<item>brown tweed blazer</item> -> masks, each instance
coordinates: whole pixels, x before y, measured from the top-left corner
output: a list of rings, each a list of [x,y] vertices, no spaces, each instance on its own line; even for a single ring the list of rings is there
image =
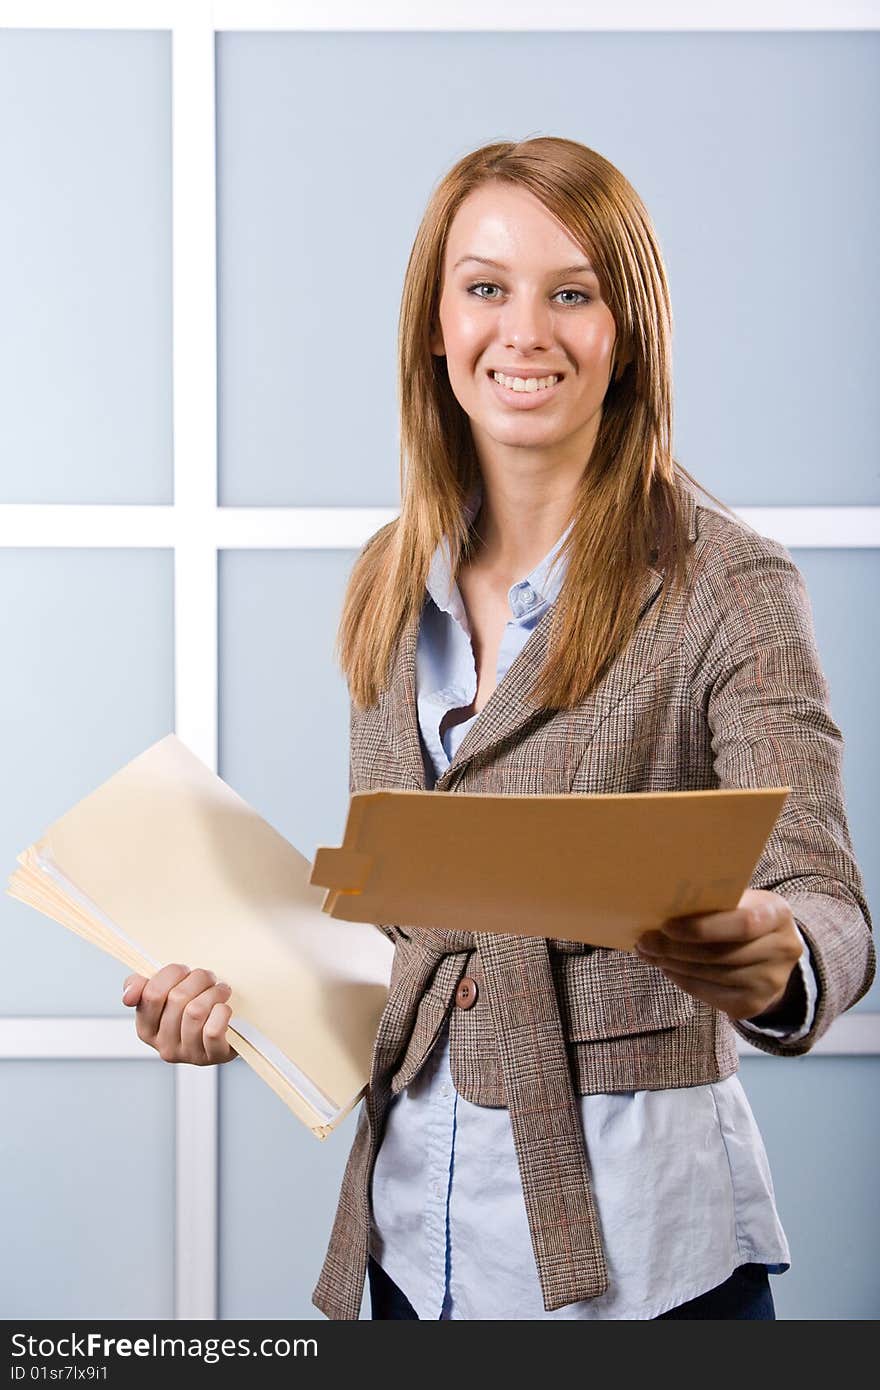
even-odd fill
[[[396,945],[390,991],[374,1046],[370,1081],[346,1168],[328,1251],[311,1301],[331,1319],[359,1318],[369,1243],[371,1178],[388,1103],[417,1074],[450,1010],[451,1069],[457,1091],[475,1104],[508,1107],[540,1284],[547,1310],[604,1293],[608,1279],[576,1094],[700,1085],[722,1079],[738,1069],[734,1029],[769,1054],[802,1055],[869,987],[876,969],[870,915],[850,839],[841,778],[842,735],[832,718],[804,580],[785,547],[697,501],[682,481],[691,542],[688,592],[668,605],[659,601],[663,575],[652,569],[645,576],[641,617],[631,641],[587,699],[573,710],[537,711],[527,694],[546,653],[552,607],[537,625],[436,784],[435,791],[589,794],[787,785],[792,790],[750,883],[785,896],[810,947],[820,992],[810,1034],[795,1044],[748,1033],[726,1015],[686,994],[636,955],[559,940],[382,925]],[[401,633],[387,690],[368,711],[351,710],[351,790],[426,788],[426,770],[417,723],[415,656],[419,624],[416,620]],[[479,983],[477,1001],[467,1011],[452,1007],[457,983],[465,972]]]

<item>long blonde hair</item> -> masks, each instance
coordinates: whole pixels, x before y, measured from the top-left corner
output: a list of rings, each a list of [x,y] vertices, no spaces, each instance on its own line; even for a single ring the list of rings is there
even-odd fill
[[[676,491],[676,473],[696,482],[672,457],[671,305],[663,262],[651,220],[638,194],[612,163],[579,142],[550,136],[485,145],[459,160],[435,187],[417,232],[405,274],[398,330],[401,513],[375,533],[361,550],[348,581],[335,649],[353,701],[362,708],[373,704],[388,680],[391,659],[403,628],[421,613],[430,561],[442,537],[448,538],[453,576],[472,553],[474,536],[463,507],[480,473],[469,421],[452,391],[444,358],[430,352],[430,335],[438,314],[444,251],[452,220],[467,194],[493,180],[516,185],[533,193],[588,255],[616,324],[615,361],[593,450],[585,463],[573,511],[574,524],[561,550],[567,567],[551,623],[547,654],[531,695],[539,708],[567,708],[582,702],[631,637],[639,616],[639,596],[646,568],[653,566],[664,574],[664,597],[684,585],[688,540],[684,509]]]

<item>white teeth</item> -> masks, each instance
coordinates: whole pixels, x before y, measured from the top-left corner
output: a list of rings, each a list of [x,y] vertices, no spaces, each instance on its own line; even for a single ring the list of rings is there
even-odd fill
[[[537,390],[545,389],[556,384],[560,378],[555,375],[542,378],[534,378],[508,377],[498,372],[493,372],[493,379],[508,388],[518,392],[528,391],[533,392]]]

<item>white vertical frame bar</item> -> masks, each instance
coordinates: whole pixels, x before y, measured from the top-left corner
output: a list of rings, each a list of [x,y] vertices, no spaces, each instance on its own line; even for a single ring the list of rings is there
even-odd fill
[[[172,191],[174,521],[175,525],[175,731],[211,769],[217,772],[218,640],[216,528],[203,524],[217,506],[217,371],[215,124],[215,38],[213,8],[209,0],[189,0],[177,7],[172,32]],[[176,1071],[176,1129],[175,1314],[178,1319],[216,1319],[218,1290],[217,1230],[218,1206],[218,1069],[183,1066]],[[206,962],[184,962],[194,968]]]

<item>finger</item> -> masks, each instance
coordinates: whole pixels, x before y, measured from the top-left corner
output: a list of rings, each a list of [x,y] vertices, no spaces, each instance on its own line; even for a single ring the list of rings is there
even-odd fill
[[[230,986],[223,981],[218,983],[202,991],[190,999],[183,1009],[180,1027],[180,1042],[183,1054],[188,1057],[205,1061],[209,1060],[203,1042],[203,1030],[215,1004],[219,1002],[227,1002],[231,991]]]
[[[737,943],[756,940],[776,930],[780,923],[779,913],[756,906],[689,917],[668,919],[661,928],[662,934],[672,940],[687,942],[720,942]]]
[[[772,933],[754,940],[736,943],[724,941],[684,941],[665,937],[658,933],[648,933],[645,938],[646,946],[640,940],[636,948],[639,955],[649,963],[664,964],[694,964],[728,966],[748,966],[764,961],[790,959],[791,949],[788,940],[780,933]]]
[[[173,1060],[180,1059],[182,1017],[184,1008],[202,991],[215,985],[217,981],[214,973],[205,969],[195,969],[169,988],[157,1030],[156,1043],[161,1055],[167,1055]]]
[[[667,975],[676,979],[683,978],[721,986],[739,988],[757,988],[762,989],[772,985],[780,972],[774,962],[763,962],[759,965],[728,966],[690,962],[679,965],[662,964],[659,968]]]
[[[122,995],[122,1002],[129,1007],[136,1006],[140,1000],[142,991],[147,981],[147,977],[137,974],[127,977],[123,984]]]
[[[696,974],[684,974],[675,970],[665,970],[665,974],[682,990],[686,991],[697,999],[702,999],[703,1003],[728,1012],[752,992],[732,984],[720,984],[713,980],[706,980]]]
[[[209,1062],[220,1063],[228,1061],[238,1054],[225,1039],[232,1013],[232,1009],[228,1003],[220,1001],[214,1004],[203,1029],[203,1045]]]
[[[161,967],[143,986],[140,999],[137,1006],[136,1025],[138,1036],[150,1045],[154,1045],[169,988],[185,977],[190,972],[187,966],[175,963]]]
[[[761,1011],[760,996],[753,986],[745,987],[711,981],[699,976],[670,971],[665,972],[676,985],[698,999],[737,1018],[749,1018]]]

